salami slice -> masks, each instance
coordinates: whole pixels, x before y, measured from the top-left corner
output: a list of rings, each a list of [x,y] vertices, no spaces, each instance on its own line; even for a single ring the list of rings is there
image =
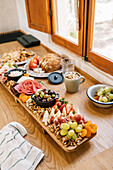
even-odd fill
[[[42,89],[43,88],[41,84],[36,81],[34,81],[29,79],[27,80],[23,81],[25,82],[20,83],[13,88],[20,93],[24,93],[30,95],[34,93],[36,93],[37,89]]]

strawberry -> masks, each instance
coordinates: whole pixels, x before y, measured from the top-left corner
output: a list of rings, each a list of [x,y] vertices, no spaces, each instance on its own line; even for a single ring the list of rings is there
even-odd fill
[[[75,114],[75,110],[73,109],[72,108],[72,113]]]
[[[66,108],[66,104],[63,104],[59,109],[61,111],[65,106]]]
[[[57,107],[55,110],[55,112],[56,114],[59,110]]]
[[[58,102],[56,103],[58,107],[61,107],[61,102]]]
[[[71,104],[67,104],[66,106],[67,116],[73,108],[73,105]]]
[[[56,117],[52,116],[50,120],[50,124],[52,124],[54,122],[54,118]]]

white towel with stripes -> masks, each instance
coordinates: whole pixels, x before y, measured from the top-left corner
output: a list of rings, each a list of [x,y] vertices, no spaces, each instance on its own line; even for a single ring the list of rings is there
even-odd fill
[[[0,170],[34,170],[43,158],[44,156],[43,151],[30,144],[30,143],[23,138],[27,133],[26,129],[20,124],[16,122],[12,122],[10,123],[0,130]]]

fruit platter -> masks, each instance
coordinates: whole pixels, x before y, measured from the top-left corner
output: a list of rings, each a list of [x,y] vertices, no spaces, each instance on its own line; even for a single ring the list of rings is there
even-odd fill
[[[79,110],[77,107],[65,100],[65,98],[60,96],[59,98],[59,94],[58,94],[51,90],[46,88],[41,81],[38,81],[28,75],[26,72],[23,76],[16,81],[14,79],[10,80],[9,80],[7,76],[2,75],[1,80],[2,85],[8,90],[15,99],[17,101],[25,108],[28,112],[41,126],[54,140],[64,151],[69,152],[75,151],[77,149],[83,144],[87,142],[96,135],[97,129],[97,125],[95,124],[90,120],[86,120],[84,116],[81,115]],[[45,105],[45,101],[47,103],[46,107],[42,107],[41,103]],[[51,101],[52,103],[53,104],[49,105]]]
[[[40,78],[47,78],[50,73],[54,71],[60,72],[60,73],[62,72],[61,65],[61,57],[58,55],[54,53],[47,53],[47,54],[42,57],[41,57],[38,55],[34,56],[31,60],[30,58],[26,64],[25,63],[24,69],[26,69],[28,74],[33,77]]]

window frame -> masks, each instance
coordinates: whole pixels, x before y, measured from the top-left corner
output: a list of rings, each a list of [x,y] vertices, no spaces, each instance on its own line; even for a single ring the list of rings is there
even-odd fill
[[[78,45],[77,45],[74,43],[68,40],[61,36],[60,36],[56,33],[57,31],[57,20],[56,15],[57,7],[57,3],[56,1],[58,0],[51,0],[51,4],[52,16],[52,36],[51,34],[52,40],[53,42],[66,48],[77,54],[81,56],[83,56],[83,48],[84,44],[83,46],[84,40],[84,33],[83,35],[84,27],[84,2],[83,0],[79,0],[79,11],[82,11],[80,12],[79,13],[79,27],[80,27],[78,31]]]
[[[87,43],[87,56],[89,61],[90,59],[91,63],[92,64],[103,71],[109,74],[113,75],[113,61],[108,58],[107,57],[96,52],[92,50],[93,44],[93,39],[94,25],[95,9],[96,0],[91,0],[90,2],[89,0],[88,20],[88,28]]]

